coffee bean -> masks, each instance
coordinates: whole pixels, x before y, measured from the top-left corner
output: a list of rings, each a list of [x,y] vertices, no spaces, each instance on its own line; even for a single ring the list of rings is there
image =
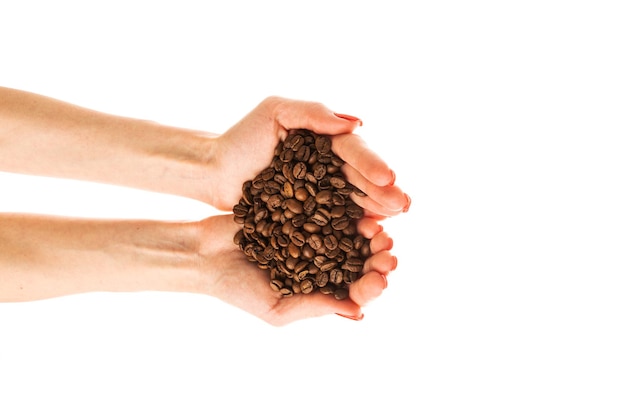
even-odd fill
[[[303,187],[296,190],[293,196],[299,201],[302,202],[306,201],[309,198],[310,194],[305,187]]]
[[[242,227],[234,236],[233,243],[257,266],[268,271],[270,288],[284,296],[304,295],[318,291],[324,294],[331,294],[339,300],[349,297],[348,286],[360,278],[365,260],[371,255],[370,242],[357,232],[356,221],[364,216],[364,210],[354,203],[350,197],[352,193],[365,195],[346,180],[341,171],[343,160],[334,154],[330,137],[303,130],[291,130],[285,139],[275,147],[273,160],[256,177],[243,183],[241,199],[233,208],[233,220]]]
[[[359,272],[363,269],[364,262],[362,259],[358,258],[351,257],[346,260],[342,267],[347,270],[350,271],[355,272]]]
[[[314,286],[313,281],[309,279],[304,279],[300,284],[300,286],[302,293],[306,294],[310,293],[314,290]]]
[[[307,243],[313,250],[317,250],[323,247],[324,245],[322,237],[316,234],[312,234],[307,238]]]
[[[328,190],[324,190],[317,193],[316,197],[315,195],[315,200],[318,204],[322,205],[326,205],[331,203],[332,201],[332,192]]]
[[[292,243],[299,247],[301,247],[306,243],[306,239],[305,235],[301,232],[297,230],[291,234],[290,238]]]
[[[316,224],[320,226],[324,226],[324,225],[328,224],[329,219],[328,216],[318,209],[315,213],[311,218],[312,221]]]
[[[295,214],[299,214],[303,213],[303,203],[295,199],[292,198],[285,201],[287,209],[291,211]]]
[[[316,180],[314,181],[320,180],[325,177],[325,176],[327,172],[327,166],[324,164],[317,162],[313,167],[313,173],[312,171],[313,176]]]
[[[321,154],[327,154],[330,152],[331,148],[331,141],[328,137],[324,136],[318,136],[315,140],[315,147],[317,151]]]
[[[351,205],[346,205],[346,213],[350,218],[355,219],[359,219],[363,217],[364,216],[364,212],[362,208],[355,204],[349,204]]]
[[[283,183],[282,187],[281,188],[281,195],[287,199],[291,199],[294,195],[293,184],[287,181],[288,182]]]
[[[330,184],[337,189],[342,189],[342,188],[346,187],[346,183],[347,183],[343,177],[335,176],[330,178]]]
[[[295,179],[301,179],[305,178],[307,170],[307,165],[303,162],[299,162],[294,165],[292,172]]]
[[[343,287],[337,289],[333,292],[334,296],[337,300],[343,300],[347,298],[349,296],[349,292],[347,288]]]
[[[240,217],[244,217],[248,214],[249,208],[243,204],[240,203],[240,204],[235,205],[233,209],[234,215]]]
[[[270,283],[271,288],[275,291],[280,291],[284,285],[284,284],[281,280],[277,279],[273,279]]]
[[[323,239],[325,247],[329,250],[333,250],[338,247],[338,242],[337,238],[333,235],[328,235]]]
[[[321,227],[318,225],[314,223],[309,222],[305,222],[302,226],[305,231],[312,234],[317,233],[321,231]]]
[[[342,230],[348,227],[350,221],[349,220],[346,216],[343,216],[332,220],[331,223],[333,229],[338,230]]]

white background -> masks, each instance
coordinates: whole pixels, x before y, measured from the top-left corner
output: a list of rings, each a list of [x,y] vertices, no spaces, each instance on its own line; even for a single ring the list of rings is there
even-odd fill
[[[217,132],[226,130],[269,94],[322,102],[334,110],[359,116],[365,124],[358,132],[397,172],[398,182],[413,198],[411,212],[382,223],[393,237],[400,264],[383,296],[365,308],[365,319],[359,323],[333,316],[276,328],[207,296],[153,293],[80,295],[38,302],[0,305],[0,417],[135,417],[139,416],[216,417],[271,415],[277,417],[342,416],[445,417],[622,417],[626,415],[625,198],[626,32],[619,1],[425,1],[206,2],[110,1],[102,2],[34,1],[3,2],[0,8],[0,85],[28,90],[106,112]],[[196,219],[213,214],[211,208],[197,202],[114,187],[0,174],[0,209],[81,216]]]

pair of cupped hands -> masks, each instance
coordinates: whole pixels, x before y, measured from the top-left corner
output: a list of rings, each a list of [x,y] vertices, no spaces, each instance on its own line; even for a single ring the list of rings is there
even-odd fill
[[[411,202],[409,197],[396,183],[394,171],[353,131],[363,123],[354,116],[336,113],[320,103],[294,100],[270,96],[223,134],[217,136],[212,158],[217,163],[215,176],[211,178],[209,187],[210,203],[219,210],[230,211],[241,197],[243,182],[251,179],[271,163],[276,145],[286,137],[290,129],[306,129],[331,136],[333,152],[346,162],[342,169],[348,181],[364,192],[367,196],[350,196],[364,211],[365,215],[357,224],[358,232],[369,239],[372,253],[365,263],[362,277],[349,287],[349,298],[341,300],[319,293],[300,295],[284,298],[268,286],[268,271],[259,269],[233,244],[233,238],[240,226],[234,222],[232,214],[213,216],[203,221],[207,236],[205,243],[210,249],[212,269],[217,269],[218,279],[213,287],[215,296],[229,303],[240,307],[273,324],[280,325],[304,318],[335,314],[355,320],[363,319],[362,307],[379,297],[388,284],[386,276],[397,267],[397,258],[392,254],[393,240],[383,229],[380,221],[408,211]]]

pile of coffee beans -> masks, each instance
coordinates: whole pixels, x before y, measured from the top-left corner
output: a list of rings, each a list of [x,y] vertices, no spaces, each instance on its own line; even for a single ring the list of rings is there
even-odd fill
[[[331,151],[331,138],[306,130],[291,130],[286,139],[278,144],[271,164],[253,179],[245,182],[242,188],[242,197],[233,209],[235,221],[243,227],[235,234],[234,241],[250,260],[260,268],[269,270],[269,286],[284,296],[291,296],[298,293],[307,294],[318,291],[341,300],[347,298],[349,285],[361,278],[364,263],[371,253],[369,241],[357,232],[356,221],[364,216],[363,209],[350,198],[350,194],[365,195],[358,188],[347,182],[340,169],[344,162]]]

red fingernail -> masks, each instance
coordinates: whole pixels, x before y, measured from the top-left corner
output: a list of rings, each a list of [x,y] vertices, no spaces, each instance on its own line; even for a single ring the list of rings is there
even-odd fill
[[[388,286],[388,281],[386,275],[381,275],[384,281],[384,288],[385,290]]]
[[[353,122],[358,122],[361,127],[363,124],[363,122],[358,118],[354,116],[343,114],[338,113],[334,113],[334,115],[340,118]]]
[[[408,212],[409,209],[411,205],[411,199],[409,195],[407,194],[405,194],[405,197],[407,202],[403,210],[404,213]]]
[[[390,169],[391,177],[392,178],[389,184],[389,186],[393,186],[395,183],[396,179],[396,175],[394,171]]]
[[[362,313],[358,316],[351,316],[337,313],[336,315],[352,320],[356,321],[360,321],[364,318],[364,314]]]

